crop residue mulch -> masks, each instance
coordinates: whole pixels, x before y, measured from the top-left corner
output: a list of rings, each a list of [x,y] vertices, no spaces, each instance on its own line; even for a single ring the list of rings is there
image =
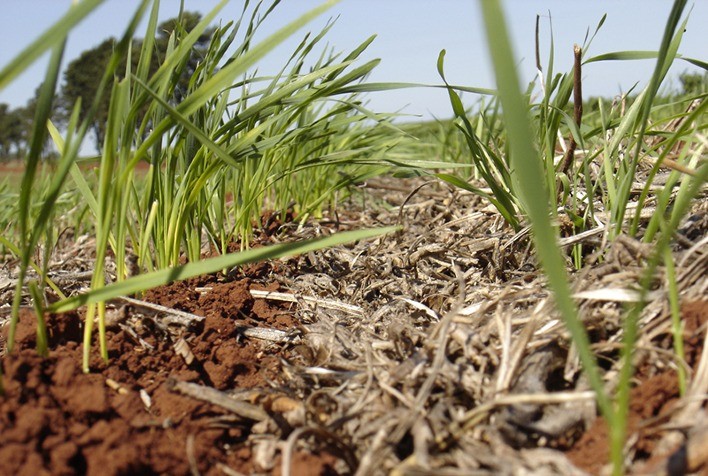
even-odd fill
[[[23,310],[16,349],[2,358],[6,396],[0,403],[0,474],[362,474],[602,474],[608,467],[607,431],[597,412],[564,327],[553,307],[529,246],[529,235],[508,229],[496,212],[472,196],[432,184],[405,182],[369,184],[374,211],[341,214],[301,227],[269,222],[269,241],[309,238],[342,230],[400,223],[402,233],[260,265],[241,267],[224,276],[206,276],[150,291],[142,299],[165,307],[158,309],[138,300],[111,302],[108,335],[109,365],[99,360],[95,341],[90,375],[80,372],[82,314],[49,315],[50,355],[43,359],[36,354],[32,312]],[[641,317],[627,451],[629,470],[639,474],[673,468],[698,472],[705,462],[695,455],[705,449],[704,395],[708,389],[708,358],[703,354],[708,305],[705,299],[707,262],[704,220],[705,198],[692,212],[674,249],[680,295],[686,363],[674,361],[672,326],[662,269]],[[625,304],[652,251],[651,247],[624,237],[607,246],[601,234],[583,239],[588,267],[571,275],[583,319],[611,389],[616,380]],[[85,270],[91,251],[89,241],[59,261]],[[0,279],[0,297],[8,301],[14,270],[8,265]],[[688,384],[684,398],[678,395],[676,365],[686,365]]]

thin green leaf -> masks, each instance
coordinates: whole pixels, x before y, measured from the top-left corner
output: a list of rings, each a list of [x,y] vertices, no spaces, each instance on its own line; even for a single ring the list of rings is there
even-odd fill
[[[350,242],[369,238],[396,231],[398,227],[388,227],[376,229],[345,232],[329,236],[301,242],[281,244],[216,257],[168,269],[161,270],[137,276],[121,281],[54,303],[48,307],[48,311],[56,313],[69,311],[84,305],[108,300],[142,291],[172,282],[187,279],[191,277],[212,273],[235,266],[294,255]]]
[[[590,346],[589,339],[572,300],[565,270],[565,264],[557,244],[557,237],[551,222],[551,211],[548,206],[544,175],[534,142],[526,105],[522,95],[514,57],[501,6],[499,0],[485,0],[481,4],[488,43],[494,46],[490,51],[510,144],[512,165],[518,178],[517,182],[522,201],[531,221],[537,253],[554,293],[556,304],[574,341],[578,348],[583,367],[603,413],[606,417],[611,418],[614,413],[610,399],[604,389],[604,384]]]
[[[67,13],[21,52],[7,65],[0,72],[0,90],[4,89],[7,85],[23,72],[26,68],[40,57],[49,49],[58,44],[62,43],[70,30],[80,22],[105,0],[83,0],[83,1],[73,4]]]

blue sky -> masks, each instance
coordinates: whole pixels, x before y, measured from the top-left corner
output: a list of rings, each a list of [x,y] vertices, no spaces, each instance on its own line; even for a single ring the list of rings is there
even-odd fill
[[[329,18],[339,17],[329,36],[329,44],[342,51],[348,52],[372,34],[379,35],[365,55],[365,59],[381,58],[382,62],[369,80],[378,81],[440,83],[435,66],[439,51],[446,48],[446,72],[450,83],[481,87],[494,87],[477,0],[343,0],[267,57],[259,67],[260,72],[273,72],[280,66],[307,30],[319,31]],[[556,50],[556,70],[567,71],[571,67],[573,43],[582,44],[588,27],[593,30],[604,13],[608,14],[607,20],[591,46],[590,55],[622,50],[656,50],[660,43],[665,21],[673,3],[665,0],[505,0],[504,5],[524,80],[529,81],[534,74],[534,31],[536,14],[542,14],[542,58],[547,58],[550,29],[548,19],[550,13]],[[0,68],[70,8],[70,0],[2,0],[0,39]],[[109,36],[119,36],[137,5],[137,0],[108,0],[72,33],[67,46],[66,60],[71,60]],[[653,67],[653,61],[621,62],[588,65],[583,71],[585,95],[612,96],[648,79]],[[399,111],[425,118],[450,116],[450,107],[444,92],[420,88],[368,95],[369,107],[378,111]],[[686,56],[707,60],[708,30],[708,1],[699,1],[694,4],[680,53]],[[43,76],[44,60],[39,62],[13,83],[0,92],[0,101],[16,106],[24,105]],[[262,30],[264,36],[321,2],[317,0],[284,0]],[[217,5],[217,0],[184,0],[186,9],[205,12]],[[233,0],[218,15],[225,22],[238,17],[243,1]],[[179,0],[162,0],[161,5],[161,20],[175,16],[179,8]],[[691,66],[680,61],[672,70],[673,77]]]

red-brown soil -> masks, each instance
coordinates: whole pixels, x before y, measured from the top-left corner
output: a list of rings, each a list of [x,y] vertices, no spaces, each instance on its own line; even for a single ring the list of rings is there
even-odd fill
[[[290,357],[288,350],[239,337],[238,326],[255,325],[287,330],[297,327],[287,311],[251,297],[248,289],[264,289],[247,278],[222,284],[209,277],[174,284],[148,292],[147,300],[207,317],[204,321],[185,335],[196,360],[190,366],[176,354],[169,339],[145,325],[139,336],[155,348],[148,351],[124,330],[108,330],[109,365],[94,355],[91,374],[81,373],[81,318],[76,312],[48,318],[51,354],[45,360],[37,354],[33,314],[29,311],[23,312],[17,336],[17,349],[3,359],[7,397],[0,401],[0,475],[81,474],[110,475],[129,474],[188,474],[195,469],[201,474],[221,474],[218,462],[240,473],[279,472],[278,460],[269,468],[258,468],[246,439],[253,431],[252,421],[233,421],[225,409],[170,391],[169,379],[202,384],[226,391],[233,389],[265,389],[285,383],[279,358]],[[675,372],[668,371],[648,377],[639,372],[640,384],[632,390],[629,432],[639,434],[635,449],[648,459],[660,434],[644,423],[670,412],[679,390]],[[567,454],[572,463],[591,474],[599,474],[609,460],[607,425],[599,418]],[[697,302],[684,307],[686,326],[686,353],[688,365],[694,366],[702,350],[702,331],[708,319],[706,303]],[[335,474],[336,455],[326,451],[316,454],[299,453],[294,457],[292,474]],[[148,409],[139,394],[141,388],[152,398]],[[253,267],[253,274],[263,274],[263,267]],[[210,290],[202,294],[194,290],[208,286]]]
[[[1,162],[0,160],[0,174],[20,174],[24,172],[24,163],[21,161],[17,161]]]
[[[205,316],[205,320],[184,335],[196,359],[190,366],[175,352],[169,338],[148,326],[141,327],[139,337],[155,348],[149,350],[123,329],[108,330],[109,365],[94,356],[90,375],[81,372],[81,317],[75,313],[49,317],[50,355],[42,359],[35,350],[34,316],[29,311],[23,312],[17,335],[17,346],[3,361],[6,397],[0,400],[0,475],[82,474],[100,475],[157,474],[221,474],[217,462],[245,474],[265,470],[255,466],[250,448],[244,442],[253,429],[253,422],[233,418],[226,409],[172,392],[167,379],[202,384],[222,390],[258,388],[264,391],[283,382],[279,358],[289,355],[284,349],[240,337],[238,327],[253,324],[280,329],[293,329],[293,321],[284,310],[250,297],[249,288],[262,288],[246,278],[231,283],[216,283],[215,279],[206,278],[171,285],[148,293],[148,300]],[[295,454],[292,474],[332,474],[336,457],[324,452],[318,455]],[[141,389],[151,397],[149,409],[140,397]],[[209,285],[212,290],[202,294],[194,291],[194,287]]]
[[[529,359],[555,342],[562,363],[536,369],[538,384],[519,393],[568,390],[570,380],[548,389],[565,367],[567,340],[560,323],[546,325],[553,316],[537,303],[548,296],[523,242],[513,251],[509,229],[497,229],[495,215],[444,191],[428,190],[432,195],[390,200],[397,207],[409,203],[404,212],[377,213],[367,222],[335,220],[336,226],[364,228],[403,221],[407,233],[342,249],[310,253],[287,261],[242,267],[225,277],[206,276],[147,292],[145,300],[206,317],[190,327],[170,324],[160,316],[132,308],[108,329],[109,364],[101,360],[94,340],[90,375],[81,371],[83,314],[48,316],[50,353],[46,359],[37,356],[34,318],[29,308],[23,312],[13,352],[1,358],[6,397],[0,399],[0,475],[233,474],[278,474],[292,449],[291,475],[368,474],[582,474],[602,474],[609,464],[606,424],[598,418],[567,453],[533,446],[537,440],[528,437],[529,446],[510,446],[499,432],[502,409],[494,399],[513,395],[509,390]],[[661,470],[678,450],[674,446],[658,454],[659,441],[672,429],[665,426],[682,406],[673,364],[670,322],[659,298],[652,341],[641,350],[658,349],[660,358],[641,363],[634,382],[629,423],[630,470],[640,474]],[[633,284],[643,267],[642,246],[627,240],[610,247],[603,267],[579,281],[581,287]],[[681,293],[686,363],[696,372],[708,321],[707,303]],[[602,344],[621,327],[621,305],[584,308],[594,344]],[[191,384],[212,388],[267,415],[262,420],[177,391]],[[252,327],[278,329],[303,339],[279,344],[245,336]],[[297,296],[297,307],[254,298],[250,290],[282,290]],[[448,311],[458,292],[453,261],[466,275],[465,307],[458,314]],[[687,268],[684,290],[705,279],[699,266]],[[609,368],[617,358],[616,345],[599,350]],[[320,237],[325,224],[303,231]],[[273,234],[278,225],[265,220],[266,235]],[[175,349],[182,338],[192,355]],[[498,356],[504,348],[520,362]],[[326,307],[326,301],[356,308]],[[565,434],[543,434],[548,442]],[[533,308],[539,327],[528,317]],[[517,345],[534,337],[544,341]],[[705,401],[696,398],[701,411]]]
[[[633,446],[640,461],[650,459],[650,463],[644,466],[646,473],[658,474],[669,464],[666,455],[652,458],[657,443],[663,434],[658,428],[667,421],[671,412],[676,410],[675,404],[679,396],[679,384],[677,372],[672,370],[648,376],[643,368],[638,370],[636,377],[640,383],[630,391],[630,410],[628,418],[628,434],[637,436]],[[591,474],[600,474],[603,467],[608,464],[610,454],[608,428],[604,418],[598,418],[567,454],[573,464]],[[703,350],[703,338],[708,320],[708,301],[697,301],[686,304],[681,310],[684,323],[684,341],[686,362],[694,371]]]

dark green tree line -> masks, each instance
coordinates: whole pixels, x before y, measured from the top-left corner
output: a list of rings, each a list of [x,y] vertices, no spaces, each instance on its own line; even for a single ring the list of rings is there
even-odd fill
[[[0,103],[0,161],[5,161],[20,158],[24,156],[27,150],[32,129],[36,98],[31,98],[24,107],[11,108],[9,104]]]

